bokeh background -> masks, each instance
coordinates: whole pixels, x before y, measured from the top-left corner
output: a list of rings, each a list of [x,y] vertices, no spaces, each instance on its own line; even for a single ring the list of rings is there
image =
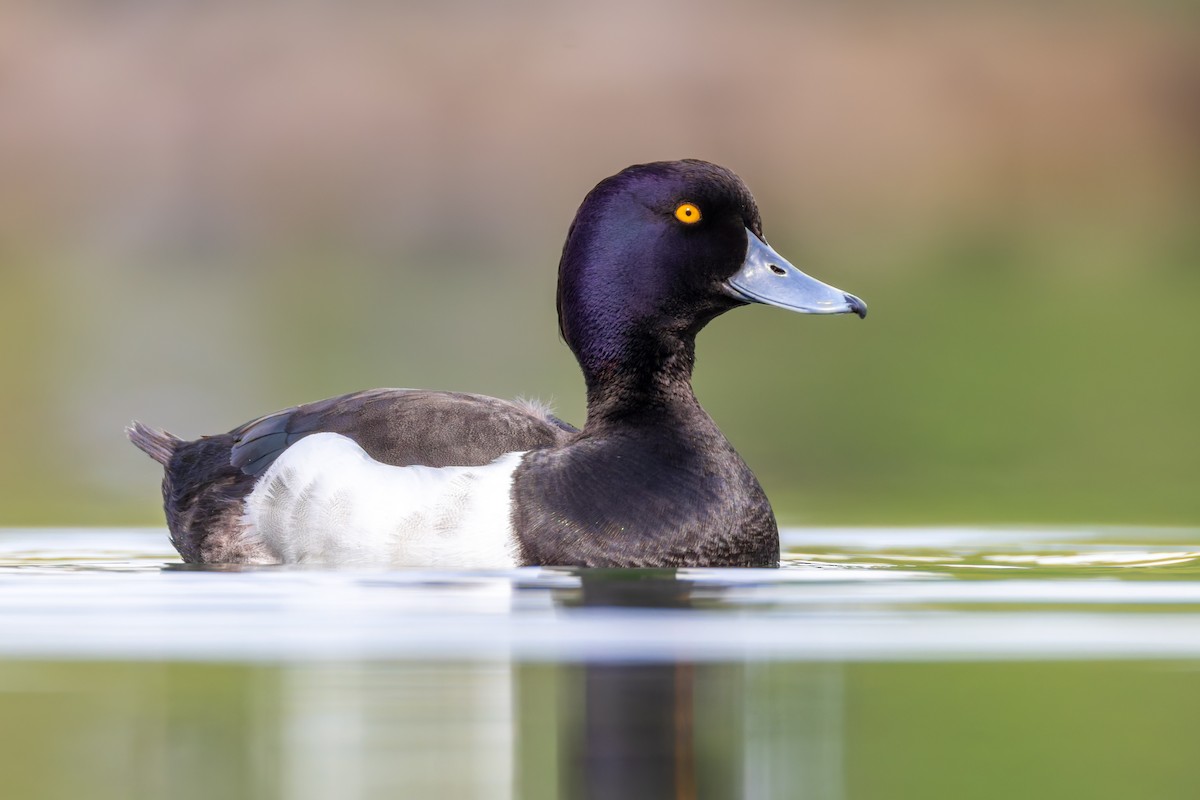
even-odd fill
[[[1198,524],[1200,510],[1200,17],[1189,2],[969,3],[679,2],[203,3],[127,0],[120,2],[3,3],[0,22],[0,524],[160,524],[157,467],[125,442],[122,427],[136,417],[191,438],[302,401],[374,386],[429,387],[551,399],[564,419],[583,421],[582,382],[554,324],[555,271],[561,242],[578,202],[596,181],[633,162],[699,156],[734,168],[756,192],[771,242],[801,268],[868,301],[869,318],[811,318],[755,307],[720,318],[700,337],[698,396],[759,475],[784,524],[988,522]]]

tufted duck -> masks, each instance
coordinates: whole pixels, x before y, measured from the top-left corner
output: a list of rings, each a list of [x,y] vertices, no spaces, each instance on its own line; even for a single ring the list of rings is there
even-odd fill
[[[747,187],[729,170],[697,159],[632,166],[600,182],[584,199],[568,232],[559,267],[558,306],[560,332],[581,366],[587,389],[587,420],[579,430],[534,405],[469,394],[381,388],[302,405],[253,420],[228,433],[187,441],[135,422],[128,432],[133,443],[165,467],[164,504],[173,544],[187,562],[216,563],[423,566],[502,568],[523,565],[572,565],[601,567],[777,566],[780,540],[772,510],[757,480],[694,396],[691,384],[696,333],[718,314],[749,303],[763,303],[805,313],[866,315],[864,302],[799,272],[764,241],[758,209]]]

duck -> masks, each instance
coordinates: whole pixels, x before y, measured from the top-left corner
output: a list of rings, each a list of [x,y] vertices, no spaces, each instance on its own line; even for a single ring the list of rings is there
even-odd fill
[[[186,563],[495,569],[535,566],[610,567],[775,567],[780,563],[780,539],[773,510],[758,480],[696,398],[692,385],[696,335],[715,317],[745,305],[764,304],[802,313],[867,315],[864,301],[801,272],[767,244],[758,207],[746,184],[728,168],[689,158],[633,165],[601,181],[586,195],[569,227],[559,262],[557,296],[559,332],[580,366],[586,390],[586,421],[577,429],[537,403],[420,389],[373,389],[303,404],[251,420],[229,432],[187,440],[136,421],[126,431],[131,442],[163,467],[163,505],[172,543]]]

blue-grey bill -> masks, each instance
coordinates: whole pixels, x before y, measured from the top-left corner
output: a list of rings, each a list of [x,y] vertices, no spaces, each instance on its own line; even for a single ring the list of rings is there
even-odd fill
[[[771,305],[802,313],[819,314],[855,313],[861,318],[867,315],[867,305],[855,296],[821,282],[805,274],[791,264],[751,231],[747,229],[748,244],[746,257],[741,269],[727,280],[724,287],[727,294],[741,301]]]

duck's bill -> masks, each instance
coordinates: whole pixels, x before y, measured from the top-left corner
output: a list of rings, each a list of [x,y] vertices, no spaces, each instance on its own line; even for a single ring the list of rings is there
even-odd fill
[[[806,275],[791,264],[751,231],[747,229],[748,244],[746,257],[741,269],[724,283],[726,294],[745,302],[767,304],[802,313],[819,314],[856,313],[861,319],[867,315],[867,306],[861,299]]]

